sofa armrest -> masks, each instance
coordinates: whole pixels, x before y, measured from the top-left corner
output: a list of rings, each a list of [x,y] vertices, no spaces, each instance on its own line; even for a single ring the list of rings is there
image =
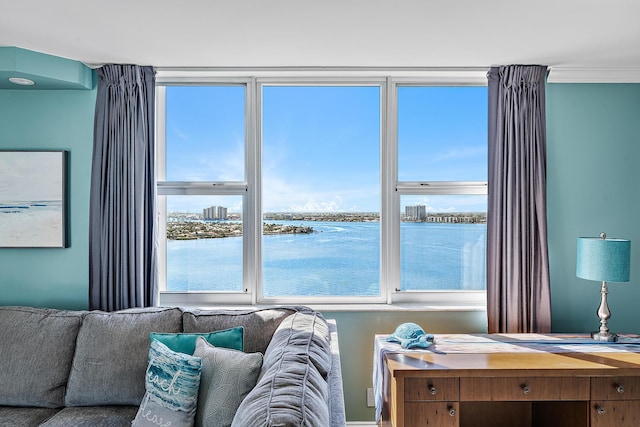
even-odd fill
[[[261,373],[256,385],[240,404],[231,427],[262,427],[270,425],[316,427],[345,427],[344,405],[339,355],[337,344],[337,329],[334,321],[332,325],[318,312],[308,310],[295,313],[283,320],[274,334],[264,356]],[[332,348],[332,333],[335,338],[335,346]]]
[[[341,370],[341,364],[338,339],[337,325],[335,319],[327,319],[331,340],[332,364],[331,370],[327,378],[329,389],[329,414],[332,427],[342,427],[346,426],[346,418],[344,400],[343,382]]]

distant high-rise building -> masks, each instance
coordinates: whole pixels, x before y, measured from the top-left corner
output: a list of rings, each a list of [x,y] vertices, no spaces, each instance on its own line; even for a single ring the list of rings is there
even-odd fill
[[[227,220],[227,208],[219,206],[213,206],[203,209],[203,213],[202,216],[204,220]]]
[[[405,206],[405,219],[415,221],[421,221],[425,220],[427,216],[426,213],[426,205],[416,205],[414,206]]]

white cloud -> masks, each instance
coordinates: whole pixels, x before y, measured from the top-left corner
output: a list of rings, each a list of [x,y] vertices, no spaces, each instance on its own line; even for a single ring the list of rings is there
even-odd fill
[[[437,163],[453,159],[472,158],[485,155],[487,151],[486,146],[465,146],[451,149],[438,152],[434,157],[430,159],[430,163]]]
[[[339,195],[335,195],[333,200],[328,200],[317,202],[313,199],[308,200],[304,205],[291,205],[288,211],[293,212],[341,212],[345,211],[342,207],[342,199]]]
[[[189,136],[188,134],[181,129],[174,125],[172,125],[171,128],[172,133],[176,135],[180,140],[188,140]]]

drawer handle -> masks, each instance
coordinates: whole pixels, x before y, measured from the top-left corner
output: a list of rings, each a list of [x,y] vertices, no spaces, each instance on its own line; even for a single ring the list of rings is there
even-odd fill
[[[455,417],[456,413],[456,411],[454,407],[449,406],[448,410],[451,417]]]
[[[437,388],[433,385],[429,385],[429,390],[431,395],[436,395],[437,393]]]
[[[601,406],[597,406],[596,409],[598,414],[600,415],[604,415],[606,414],[606,410],[605,408]]]
[[[615,388],[617,392],[621,394],[624,393],[624,389],[623,385],[615,385]]]
[[[530,389],[526,384],[522,384],[524,385],[521,385],[522,392],[525,394],[529,394],[530,393]]]

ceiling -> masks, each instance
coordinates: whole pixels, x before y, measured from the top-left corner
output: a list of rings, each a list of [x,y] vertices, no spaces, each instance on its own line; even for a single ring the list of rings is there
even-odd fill
[[[98,7],[98,2],[82,0],[21,0],[3,3],[0,18],[0,46],[13,46],[76,60],[92,65],[108,63],[131,63],[161,67],[481,67],[506,64],[542,64],[556,67],[601,68],[640,68],[640,0],[322,0],[106,0]]]

